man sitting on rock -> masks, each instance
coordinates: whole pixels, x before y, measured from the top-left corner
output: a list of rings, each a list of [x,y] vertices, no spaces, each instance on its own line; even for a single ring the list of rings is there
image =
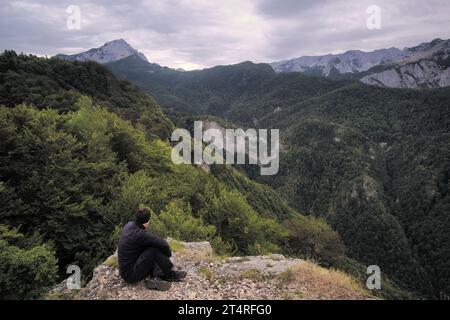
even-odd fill
[[[127,223],[122,229],[118,246],[118,257],[120,276],[127,282],[132,284],[145,279],[144,283],[147,288],[158,290],[169,290],[171,281],[181,281],[186,275],[186,271],[176,271],[170,259],[172,254],[169,245],[166,240],[162,239],[147,231],[150,218],[150,211],[144,207],[136,212],[135,220]]]

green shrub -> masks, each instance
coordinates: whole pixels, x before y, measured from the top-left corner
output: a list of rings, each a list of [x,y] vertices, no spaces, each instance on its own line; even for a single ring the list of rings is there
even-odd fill
[[[189,241],[208,240],[212,238],[216,231],[215,227],[211,225],[205,225],[201,219],[193,217],[189,206],[183,205],[182,201],[175,201],[170,203],[163,209],[159,215],[153,214],[151,221],[151,226],[150,228],[160,235],[164,237],[168,236],[185,241]]]
[[[223,240],[220,236],[215,236],[210,242],[215,254],[219,256],[229,256],[232,252],[232,246],[227,242]]]
[[[300,216],[285,221],[283,225],[289,233],[286,239],[286,246],[289,253],[313,259],[323,264],[330,265],[334,263],[345,254],[345,248],[341,241],[339,236],[324,220],[311,217],[307,217],[298,215]]]
[[[22,247],[25,240],[22,234],[18,233],[16,229],[10,229],[4,225],[0,225],[0,299],[30,299],[39,298],[55,282],[57,275],[57,260],[52,249],[48,245],[44,244]]]

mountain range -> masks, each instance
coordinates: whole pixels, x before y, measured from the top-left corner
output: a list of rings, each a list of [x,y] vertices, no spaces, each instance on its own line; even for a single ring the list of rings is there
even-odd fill
[[[430,88],[450,86],[450,40],[436,39],[428,43],[423,43],[415,47],[400,49],[396,48],[382,49],[369,52],[354,50],[339,54],[332,54],[321,56],[307,56],[276,62],[269,64],[278,72],[299,72],[307,74],[341,78],[343,77],[360,79],[364,83],[386,87],[419,88]]]
[[[312,75],[307,72],[277,72],[268,64],[256,64],[248,61],[233,65],[212,67],[207,69],[181,72],[144,61],[136,54],[105,64],[118,78],[129,80],[154,97],[177,127],[192,129],[193,120],[211,117],[223,126],[278,128],[281,134],[280,172],[274,177],[267,179],[255,173],[259,171],[250,165],[240,168],[252,179],[269,185],[285,197],[291,206],[304,214],[325,219],[341,236],[350,257],[367,264],[377,264],[390,277],[412,292],[417,292],[421,296],[438,296],[447,291],[450,249],[445,243],[450,243],[446,229],[450,228],[448,213],[450,206],[449,182],[450,162],[448,129],[450,124],[450,88],[437,88],[425,90],[412,90],[408,88],[388,88],[384,85],[367,85],[361,75],[374,76],[371,72],[379,68],[380,75],[390,70],[390,63],[399,69],[434,61],[444,64],[447,41],[437,40],[405,51],[395,49],[377,52],[375,62],[366,62],[366,71],[353,70],[354,74]],[[392,62],[400,56],[403,62]],[[369,63],[382,63],[371,68]]]
[[[450,40],[436,39],[430,42],[426,42],[414,47],[408,47],[403,49],[395,48],[381,49],[369,52],[365,52],[358,50],[352,50],[338,54],[331,54],[320,56],[307,56],[269,63],[276,72],[283,73],[297,72],[309,75],[328,77],[336,79],[357,79],[367,84],[385,87],[410,88],[433,88],[450,86]],[[141,60],[148,62],[144,54],[133,48],[123,38],[106,43],[99,48],[94,48],[82,53],[71,55],[58,54],[57,58],[81,61],[90,60],[104,64],[116,61],[135,55]],[[154,67],[159,66],[154,63]],[[180,69],[175,71],[185,71]]]

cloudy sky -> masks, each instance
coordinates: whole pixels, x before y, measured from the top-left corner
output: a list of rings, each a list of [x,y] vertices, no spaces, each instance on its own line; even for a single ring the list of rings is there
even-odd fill
[[[239,0],[98,0],[45,0],[41,1],[25,0],[12,1],[0,0],[0,50],[8,49],[40,55],[69,54],[81,52],[114,39],[122,38],[147,56],[150,61],[175,68],[195,69],[250,60],[256,62],[268,62],[301,56],[343,52],[350,49],[370,50],[394,46],[399,47],[412,46],[437,38],[450,39],[450,0]],[[367,8],[371,5],[377,5],[381,10],[381,30],[371,30],[367,29]],[[69,5],[79,6],[81,19],[80,29],[69,29],[66,24],[70,14],[65,11]]]

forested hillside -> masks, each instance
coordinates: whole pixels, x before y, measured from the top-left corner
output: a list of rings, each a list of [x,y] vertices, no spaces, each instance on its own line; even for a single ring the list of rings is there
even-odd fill
[[[288,196],[292,205],[303,212],[325,217],[338,231],[347,245],[350,255],[363,262],[378,261],[384,270],[411,288],[437,296],[449,292],[450,250],[450,196],[448,192],[450,165],[450,93],[448,89],[422,91],[404,90],[389,90],[356,84],[290,107],[285,114],[278,114],[265,122],[276,127],[286,128],[283,136],[284,143],[289,146],[281,161],[280,172],[271,182],[275,188]]]
[[[278,74],[267,64],[255,64],[251,62],[244,62],[236,65],[226,66],[218,66],[208,69],[186,72],[181,72],[145,62],[134,55],[105,65],[120,78],[128,79],[154,96],[160,105],[169,110],[197,114],[219,116],[226,120],[242,125],[251,124],[270,113],[279,111],[279,107],[285,106],[279,102],[293,104],[314,96],[334,90],[350,83],[346,81],[332,81],[323,77],[312,78],[298,73]]]
[[[304,216],[288,206],[287,202],[268,186],[254,182],[229,166],[211,167],[209,173],[197,167],[186,165],[174,165],[170,159],[170,146],[166,139],[173,125],[163,114],[153,99],[127,82],[119,81],[104,67],[92,62],[71,62],[20,55],[8,51],[0,56],[0,248],[0,297],[5,298],[37,298],[60,277],[65,275],[67,264],[79,265],[86,279],[97,264],[114,251],[120,226],[133,217],[133,213],[138,206],[146,205],[152,209],[152,230],[163,236],[170,236],[186,241],[209,240],[218,254],[260,254],[279,252],[312,259],[329,266],[348,260],[345,256],[345,248],[336,232],[323,220]],[[394,286],[383,291],[392,296],[404,294]],[[360,272],[364,270],[357,262],[351,262]]]
[[[248,174],[253,178],[267,183],[284,195],[291,205],[305,214],[324,218],[338,231],[346,246],[350,256],[366,264],[375,264],[405,287],[426,297],[437,297],[450,293],[450,199],[449,195],[450,163],[450,89],[418,90],[377,88],[350,81],[337,81],[298,74],[275,74],[264,65],[246,63],[197,71],[180,73],[163,69],[152,73],[146,72],[148,65],[142,64],[138,68],[129,61],[130,57],[107,65],[119,77],[129,79],[156,96],[164,109],[179,112],[218,116],[245,127],[280,128],[282,137],[282,150],[279,173],[275,177],[265,178],[254,174],[255,170],[248,168]],[[177,113],[172,113],[175,120]]]
[[[95,103],[99,103],[106,108],[135,123],[138,121],[142,125],[147,127],[147,135],[152,136],[157,136],[163,139],[168,139],[173,129],[173,125],[163,114],[154,99],[136,88],[134,84],[127,81],[118,81],[111,72],[95,62],[69,62],[54,58],[50,59],[42,59],[32,56],[18,55],[13,51],[5,51],[0,57],[0,104],[11,107],[21,103],[34,105],[37,109],[53,108],[63,112],[73,111],[76,103],[83,94],[92,98]]]

